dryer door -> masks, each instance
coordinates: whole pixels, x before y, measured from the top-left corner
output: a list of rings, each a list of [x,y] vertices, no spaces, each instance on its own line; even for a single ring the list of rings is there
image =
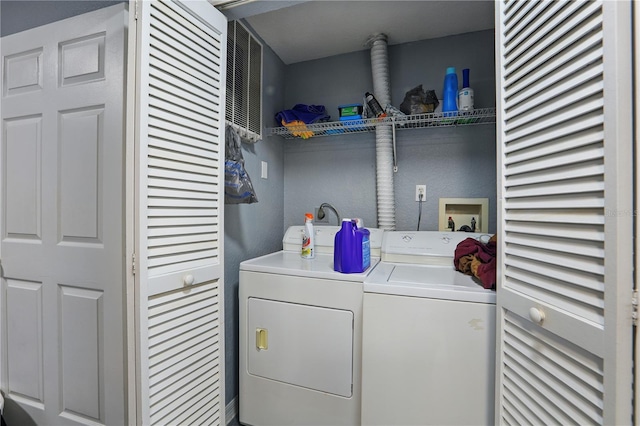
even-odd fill
[[[353,335],[353,312],[344,310],[334,309],[255,298],[248,298],[248,331],[247,352],[248,370],[250,374],[290,384],[346,397],[352,396]]]

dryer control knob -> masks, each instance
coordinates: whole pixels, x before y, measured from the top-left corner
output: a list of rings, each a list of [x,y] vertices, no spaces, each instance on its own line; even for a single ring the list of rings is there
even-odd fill
[[[184,285],[189,286],[193,284],[194,284],[195,280],[194,276],[190,274],[183,276],[183,281]]]
[[[545,318],[545,314],[542,310],[538,308],[533,307],[529,309],[529,313],[530,319],[534,322],[538,324],[542,324]]]

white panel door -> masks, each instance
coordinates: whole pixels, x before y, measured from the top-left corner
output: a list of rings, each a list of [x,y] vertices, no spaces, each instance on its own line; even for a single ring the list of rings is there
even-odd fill
[[[137,159],[137,275],[139,302],[140,411],[138,421],[145,424],[224,424],[223,311],[223,192],[225,75],[227,22],[223,15],[206,1],[185,1],[159,0],[137,2],[138,12],[136,54],[137,118],[136,141]]]
[[[496,422],[503,424],[630,424],[632,401],[632,323],[633,253],[632,156],[631,1],[500,1],[497,5],[498,137],[498,209],[499,239],[497,405]]]
[[[2,267],[0,331],[1,389],[6,399],[5,412],[8,424],[125,424],[125,384],[123,237],[123,178],[124,130],[123,123],[125,6],[121,4],[5,37],[1,39],[2,72],[0,158],[1,217],[0,228]]]

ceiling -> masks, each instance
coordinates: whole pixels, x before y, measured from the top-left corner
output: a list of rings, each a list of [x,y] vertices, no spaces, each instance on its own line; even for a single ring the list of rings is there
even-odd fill
[[[468,1],[454,0],[443,1],[425,0],[401,1],[397,0],[359,1],[322,0],[300,1],[246,0],[238,2],[243,7],[230,7],[222,11],[231,19],[244,18],[253,29],[285,64],[289,64],[367,49],[365,45],[369,36],[378,33],[386,34],[391,45],[494,28],[494,2],[479,0]]]

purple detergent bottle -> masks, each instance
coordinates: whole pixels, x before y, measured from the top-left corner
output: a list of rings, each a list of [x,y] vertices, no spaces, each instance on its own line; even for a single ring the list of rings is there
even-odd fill
[[[365,271],[370,265],[370,254],[369,231],[364,228],[358,229],[355,222],[350,219],[343,219],[341,228],[336,234],[334,242],[334,270],[343,273],[360,273]]]
[[[355,227],[351,219],[346,218],[342,220],[341,229],[336,234],[334,241],[334,270],[343,273],[349,273],[353,272],[356,261],[353,257],[355,245]]]

